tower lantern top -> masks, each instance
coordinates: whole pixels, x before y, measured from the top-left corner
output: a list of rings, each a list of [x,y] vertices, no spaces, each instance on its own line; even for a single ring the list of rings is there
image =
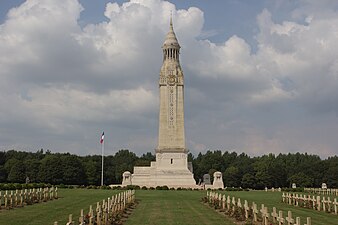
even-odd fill
[[[169,31],[166,36],[166,38],[163,44],[163,48],[180,48],[180,46],[176,37],[173,27],[172,16],[170,18],[170,26]]]

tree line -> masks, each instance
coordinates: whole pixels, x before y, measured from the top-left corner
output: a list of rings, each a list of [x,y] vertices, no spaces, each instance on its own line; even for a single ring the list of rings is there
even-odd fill
[[[224,185],[230,187],[236,187],[262,189],[266,187],[290,187],[292,183],[296,183],[300,187],[320,187],[323,182],[327,184],[329,188],[338,188],[338,156],[333,156],[323,160],[319,156],[300,153],[279,154],[277,155],[271,154],[255,157],[251,157],[244,153],[240,154],[232,152],[216,150],[203,153],[199,153],[197,157],[193,156],[190,152],[188,159],[193,165],[195,179],[198,183],[204,174],[210,174],[212,180],[214,171],[221,171],[223,174]],[[14,150],[4,151],[0,152],[0,183],[25,183],[29,177],[29,182],[33,183],[42,182],[40,183],[75,185],[99,185],[101,178],[101,155],[78,156],[70,153],[53,153],[48,150],[45,152],[41,149],[34,153]],[[149,152],[140,156],[128,150],[123,149],[118,151],[115,155],[104,156],[104,184],[120,184],[122,181],[122,173],[127,170],[132,172],[134,166],[150,166],[150,162],[155,160],[155,156]]]

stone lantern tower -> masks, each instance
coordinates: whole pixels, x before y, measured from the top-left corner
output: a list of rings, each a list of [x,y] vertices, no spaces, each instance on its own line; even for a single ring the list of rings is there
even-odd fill
[[[192,169],[192,165],[188,163],[187,150],[185,144],[184,113],[184,78],[179,59],[180,50],[180,46],[176,37],[173,27],[172,19],[170,19],[170,26],[164,42],[162,46],[163,56],[163,63],[160,71],[159,84],[159,95],[160,99],[159,118],[159,128],[158,145],[155,150],[156,156],[156,162],[151,162],[151,167],[134,167],[134,172],[132,176],[132,184],[142,186],[153,186],[184,187],[196,188],[196,183],[193,177]]]
[[[186,153],[185,145],[184,122],[184,81],[183,72],[181,68],[179,60],[180,46],[173,29],[172,20],[170,20],[170,29],[162,46],[163,54],[163,64],[161,68],[159,82],[160,107],[159,114],[159,129],[158,146],[155,152],[168,152],[166,151],[175,152]]]

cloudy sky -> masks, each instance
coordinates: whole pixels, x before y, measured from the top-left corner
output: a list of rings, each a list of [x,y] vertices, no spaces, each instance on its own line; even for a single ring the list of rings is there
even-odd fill
[[[0,0],[0,150],[12,149],[34,151],[42,148],[57,152],[69,152],[82,155],[100,154],[99,138],[104,129],[106,136],[105,152],[112,155],[119,149],[129,149],[138,154],[153,151],[157,144],[159,98],[158,93],[158,80],[162,59],[161,47],[169,26],[169,17],[172,10],[175,31],[181,46],[181,62],[185,76],[185,120],[187,148],[196,155],[209,149],[215,149],[243,152],[253,156],[271,153],[306,152],[319,155],[324,158],[338,154],[338,0],[215,0],[211,1],[203,0],[172,1],[152,0],[109,1],[104,0],[38,0]]]

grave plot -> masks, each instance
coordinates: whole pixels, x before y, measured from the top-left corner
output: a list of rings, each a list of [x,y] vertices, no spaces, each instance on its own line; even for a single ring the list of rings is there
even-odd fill
[[[166,225],[227,225],[234,224],[232,220],[225,216],[225,212],[219,212],[210,207],[206,204],[201,204],[201,199],[206,197],[206,191],[170,190],[137,190],[135,195],[138,203],[136,208],[132,212],[123,225],[153,225],[157,224]],[[115,190],[85,189],[59,189],[58,192],[59,197],[57,201],[48,201],[42,204],[35,204],[29,207],[15,208],[12,210],[1,210],[0,224],[13,225],[52,225],[56,220],[58,225],[75,224],[86,222],[89,225],[89,218],[94,224],[98,223],[97,218],[110,218],[104,214],[109,211],[105,205],[110,205],[116,200],[111,198],[119,193]],[[267,221],[275,225],[280,224],[286,225],[288,222],[303,225],[309,223],[317,225],[337,225],[337,215],[326,213],[320,211],[295,206],[282,203],[281,192],[251,191],[216,191],[222,196],[221,201],[216,202],[220,210],[228,207],[238,216],[242,218],[256,218],[261,223]],[[307,217],[311,217],[311,221],[307,221]],[[97,201],[100,201],[99,208],[97,204]],[[223,201],[223,195],[225,195],[225,201]],[[69,220],[69,214],[73,215]],[[109,212],[113,213],[112,207]],[[104,202],[100,200],[106,199]],[[92,209],[89,205],[93,205]],[[241,207],[241,211],[237,209]]]
[[[331,189],[315,188],[304,188],[305,193],[306,192],[315,194],[320,195],[329,195],[338,196],[338,189]]]
[[[72,214],[75,221],[80,217],[81,209],[85,209],[84,212],[87,213],[87,209],[91,205],[93,205],[94,212],[95,210],[94,204],[96,207],[97,202],[112,196],[118,193],[118,190],[95,189],[68,189],[58,188],[58,200],[49,201],[42,203],[38,204],[34,204],[28,207],[16,208],[11,209],[13,210],[1,210],[0,215],[0,224],[9,225],[52,225],[54,221],[58,221],[58,224],[64,225],[69,221],[68,215]]]
[[[102,201],[102,205],[99,201],[97,203],[95,212],[93,209],[91,204],[89,208],[88,214],[84,215],[83,209],[81,209],[80,218],[79,216],[78,222],[74,222],[72,214],[69,215],[68,223],[65,225],[106,225],[121,224],[123,220],[124,216],[128,209],[134,206],[135,202],[135,190],[130,190],[117,194],[111,198]],[[56,220],[53,225],[60,225]]]
[[[58,199],[58,192],[57,187],[50,187],[52,188],[45,187],[47,188],[27,189],[23,190],[7,191],[3,191],[5,192],[0,191],[0,210],[17,208],[18,207],[23,207],[27,205],[30,205],[38,203],[45,202],[53,200]]]
[[[294,193],[284,193],[283,191],[282,198],[283,203],[287,203],[287,204],[299,207],[307,208],[334,214],[337,215],[337,209],[338,203],[336,198],[335,197],[333,201],[331,201],[330,197],[325,197],[323,196],[321,200],[321,196],[314,196],[302,194]]]
[[[311,223],[317,225],[337,225],[337,215],[330,213],[325,213],[321,211],[300,207],[296,207],[282,202],[282,193],[278,192],[254,191],[218,191],[218,193],[229,195],[233,197],[247,200],[249,204],[249,202],[255,202],[259,206],[263,205],[269,208],[270,213],[274,206],[276,208],[276,212],[278,215],[278,210],[283,211],[283,215],[286,217],[288,215],[288,211],[291,211],[296,224],[296,217],[300,217],[301,222],[305,224],[307,217],[311,217]],[[262,208],[257,207],[257,210],[260,210]]]
[[[247,200],[244,200],[244,204],[242,204],[243,200],[239,198],[237,199],[234,197],[227,196],[223,194],[215,192],[207,192],[207,197],[203,199],[213,208],[222,212],[234,218],[239,221],[244,221],[248,222],[252,224],[261,224],[268,225],[272,223],[282,225],[282,224],[293,225],[312,225],[310,216],[306,218],[306,223],[301,223],[300,217],[293,217],[292,211],[288,211],[287,216],[283,216],[283,211],[279,210],[277,215],[277,211],[275,207],[272,208],[272,212],[269,214],[269,208],[262,204],[259,210],[256,203],[252,202],[250,207]]]

